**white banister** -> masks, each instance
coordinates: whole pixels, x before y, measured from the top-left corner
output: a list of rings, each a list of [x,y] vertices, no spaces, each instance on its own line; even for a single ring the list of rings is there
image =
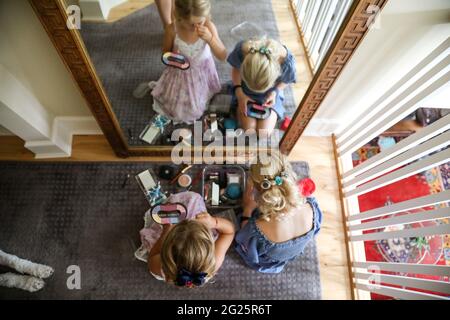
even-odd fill
[[[394,297],[395,298],[413,300],[449,300],[449,298],[442,296],[435,295],[421,292],[384,286],[376,286],[358,283],[355,284],[357,289],[369,291],[373,293]]]
[[[344,182],[373,168],[378,165],[383,163],[412,148],[450,129],[450,114],[427,126],[418,132],[402,140],[387,150],[370,158],[361,164],[353,168],[342,175],[342,179]]]
[[[450,295],[450,283],[448,282],[435,280],[421,279],[403,276],[382,274],[378,273],[369,273],[355,272],[355,279],[372,280],[376,279],[380,283],[395,285],[406,287],[431,291]]]
[[[446,91],[450,83],[450,37],[443,35],[429,47],[423,47],[419,54],[404,54],[413,58],[414,64],[398,73],[392,72],[385,76],[381,74],[366,90],[372,92],[358,96],[367,100],[349,102],[356,108],[360,104],[368,110],[343,126],[338,134],[333,134],[333,146],[344,227],[347,257],[350,261],[349,269],[353,297],[360,299],[372,299],[371,292],[401,299],[450,299],[450,266],[368,261],[367,249],[368,241],[378,241],[388,239],[418,240],[426,242],[432,237],[440,240],[450,234],[450,224],[446,219],[450,219],[450,191],[443,188],[428,195],[414,198],[410,193],[405,195],[407,200],[388,204],[361,212],[361,208],[368,204],[365,197],[358,197],[373,191],[384,199],[397,199],[385,186],[394,185],[401,189],[402,180],[431,169],[439,171],[441,166],[450,164],[450,114],[424,126],[415,128],[413,133],[388,148],[381,148],[380,152],[354,166],[354,152],[381,137],[392,133],[395,125],[408,124],[404,120],[421,108],[446,108]],[[326,0],[315,3],[299,0],[291,0],[299,22],[313,69],[317,70],[321,57],[327,53],[323,49],[330,45],[339,19],[343,18],[341,9],[352,2],[343,0],[336,4],[331,0]],[[415,209],[423,209],[418,212],[407,212]],[[346,81],[351,81],[350,77],[346,76]]]
[[[310,52],[311,59],[314,61],[318,61],[320,53],[321,46],[323,42],[325,36],[331,22],[338,3],[337,1],[327,0],[323,2],[324,8],[321,15],[319,19],[318,26],[315,31],[311,39]]]
[[[408,89],[396,98],[378,113],[367,123],[362,127],[360,131],[347,140],[340,146],[338,146],[338,151],[341,156],[346,153],[352,152],[394,125],[415,111],[419,103],[426,98],[446,85],[450,80],[450,55],[434,67]]]
[[[316,71],[327,52],[339,29],[353,1],[354,0],[290,0],[299,24],[301,28],[303,41],[312,66],[314,66],[314,71]]]
[[[379,270],[402,273],[421,274],[426,274],[436,276],[450,276],[450,266],[433,265],[427,264],[394,263],[386,262],[369,261],[363,262],[357,261],[353,263],[353,268],[361,268],[365,269],[378,271]]]
[[[424,207],[438,204],[450,201],[450,190],[446,190],[438,193],[416,198],[391,205],[378,208],[370,210],[353,215],[349,216],[348,221],[364,220],[367,219],[374,218],[390,214],[394,214],[400,212]]]
[[[450,234],[450,224],[445,223],[440,225],[435,226],[414,228],[388,232],[377,232],[367,233],[362,235],[352,236],[349,237],[350,241],[368,241],[388,239],[397,238],[422,237],[426,236]]]
[[[348,197],[360,195],[382,187],[387,185],[398,181],[415,174],[422,172],[450,161],[450,148],[449,148],[429,156],[422,160],[417,161],[410,164],[402,168],[371,181],[349,192],[345,192],[345,196]]]
[[[425,58],[413,68],[385,93],[380,98],[375,101],[369,109],[370,111],[359,116],[339,133],[337,136],[337,143],[340,145],[348,140],[362,128],[367,121],[373,118],[380,109],[384,107],[383,103],[388,103],[395,97],[395,93],[402,90],[409,84],[416,80],[424,74],[432,64],[434,62],[438,61],[449,54],[450,42],[450,38],[447,38],[444,42],[435,49]]]
[[[346,183],[343,184],[344,191],[348,191],[355,187],[384,174],[402,166],[417,160],[432,153],[440,150],[449,145],[450,145],[450,130],[444,133],[398,156],[370,170]]]
[[[437,209],[433,210],[430,210],[418,213],[411,213],[384,219],[380,219],[373,221],[349,226],[348,229],[349,231],[368,230],[386,227],[389,226],[401,224],[416,223],[425,221],[429,221],[433,220],[438,219],[450,218],[450,207],[445,207]]]

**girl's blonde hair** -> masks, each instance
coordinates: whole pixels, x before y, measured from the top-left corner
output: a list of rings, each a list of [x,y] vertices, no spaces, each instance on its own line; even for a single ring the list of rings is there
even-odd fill
[[[204,224],[194,220],[184,220],[173,227],[165,237],[160,254],[161,258],[162,269],[168,281],[175,281],[181,269],[185,269],[193,273],[198,273],[202,272],[207,273],[206,279],[211,278],[214,274],[216,262],[215,261],[215,253],[214,240],[210,231]]]
[[[174,14],[176,19],[183,20],[188,20],[192,16],[209,18],[210,16],[211,5],[209,0],[175,0],[175,5]]]
[[[298,187],[296,183],[297,179],[297,175],[293,170],[286,156],[277,151],[271,151],[268,155],[263,164],[261,157],[256,164],[251,165],[250,172],[251,177],[260,195],[256,199],[260,213],[260,217],[268,221],[272,218],[279,220],[287,216],[292,209],[301,206],[304,202],[304,198],[300,197]],[[267,190],[261,188],[261,183],[267,178],[273,185]],[[279,185],[275,183],[276,177],[283,179]]]
[[[281,74],[281,68],[279,60],[284,48],[279,42],[272,39],[258,39],[256,40],[249,40],[244,43],[242,48],[245,55],[240,71],[241,77],[251,91],[260,93],[261,92],[265,92],[274,86],[276,81]]]

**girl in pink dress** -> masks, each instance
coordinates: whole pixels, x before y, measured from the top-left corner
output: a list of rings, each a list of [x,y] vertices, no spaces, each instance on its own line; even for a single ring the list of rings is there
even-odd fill
[[[136,251],[135,255],[138,259],[148,263],[149,272],[157,279],[176,284],[178,286],[201,286],[212,278],[217,272],[223,263],[226,252],[234,239],[234,224],[228,220],[220,217],[213,217],[207,213],[204,201],[200,194],[192,192],[184,192],[171,195],[168,199],[168,203],[181,203],[186,207],[187,213],[186,219],[175,225],[161,225],[151,222],[150,210],[145,214],[145,226],[140,232],[142,247]]]
[[[224,45],[220,39],[216,28],[210,18],[210,0],[176,0],[174,12],[175,16],[174,23],[166,27],[163,46],[163,52],[175,52],[181,54],[187,58],[190,64],[190,69],[184,70],[171,67],[167,67],[158,81],[154,85],[152,92],[154,100],[153,109],[158,113],[165,115],[176,123],[182,122],[191,124],[203,115],[211,98],[220,91],[221,87],[214,61],[213,55],[218,59],[224,61],[228,55]]]

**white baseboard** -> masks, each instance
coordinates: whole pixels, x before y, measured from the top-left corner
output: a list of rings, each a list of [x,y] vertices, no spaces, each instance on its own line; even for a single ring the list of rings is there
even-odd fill
[[[25,147],[35,153],[35,158],[39,159],[50,158],[62,158],[71,157],[73,136],[76,135],[99,135],[103,134],[94,117],[55,117],[52,129],[52,140],[30,141],[25,143]]]

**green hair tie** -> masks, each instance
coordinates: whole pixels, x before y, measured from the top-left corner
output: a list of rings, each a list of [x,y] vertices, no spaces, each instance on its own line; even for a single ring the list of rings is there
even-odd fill
[[[259,53],[264,54],[264,55],[269,56],[272,52],[270,48],[263,46],[259,49]]]

